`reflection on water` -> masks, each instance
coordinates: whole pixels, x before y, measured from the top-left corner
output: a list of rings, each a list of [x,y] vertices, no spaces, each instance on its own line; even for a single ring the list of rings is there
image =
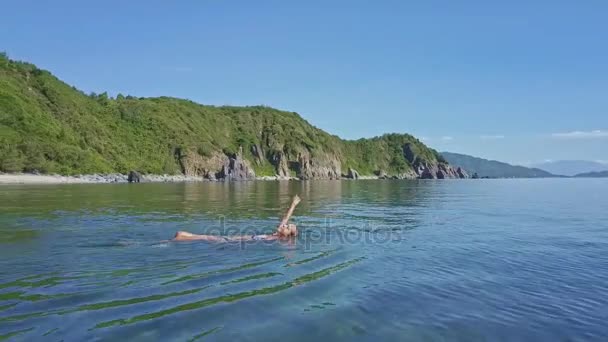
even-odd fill
[[[447,340],[558,340],[571,339],[599,340],[608,334],[605,324],[608,293],[608,218],[607,181],[598,180],[555,180],[431,181],[338,181],[26,186],[0,186],[0,340],[169,340],[186,341],[211,340]],[[241,230],[270,233],[295,193],[304,199],[295,214],[301,233],[295,243],[176,243],[166,241],[179,229],[198,233]]]
[[[52,217],[63,214],[95,215],[126,214],[168,215],[173,219],[172,215],[201,215],[210,214],[219,216],[267,218],[281,214],[281,209],[287,207],[293,194],[299,194],[304,200],[298,210],[327,209],[328,204],[335,208],[341,204],[358,204],[362,202],[389,206],[394,203],[416,206],[427,196],[432,196],[437,184],[431,184],[403,182],[356,182],[317,181],[313,182],[228,182],[206,183],[182,183],[170,184],[148,183],[135,186],[120,184],[41,186],[4,186],[0,191],[4,201],[3,213],[9,215],[22,215],[27,214],[33,217]],[[424,191],[420,191],[420,184],[424,184]]]

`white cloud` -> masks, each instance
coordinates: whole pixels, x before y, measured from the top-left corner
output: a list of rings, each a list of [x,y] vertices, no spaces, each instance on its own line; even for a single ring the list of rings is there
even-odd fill
[[[480,139],[485,140],[494,140],[503,139],[506,137],[503,135],[482,135],[481,134]]]
[[[590,131],[575,131],[559,133],[554,133],[550,135],[554,138],[565,139],[589,139],[608,138],[608,130],[594,130]]]
[[[445,136],[441,137],[441,140],[446,141],[450,141],[454,139],[453,137],[449,136]]]

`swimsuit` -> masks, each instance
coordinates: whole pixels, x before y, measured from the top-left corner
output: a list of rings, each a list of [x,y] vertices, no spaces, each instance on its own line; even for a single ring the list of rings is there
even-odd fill
[[[262,235],[252,235],[252,240],[256,241],[260,241],[264,240],[268,238],[268,235],[264,234]]]

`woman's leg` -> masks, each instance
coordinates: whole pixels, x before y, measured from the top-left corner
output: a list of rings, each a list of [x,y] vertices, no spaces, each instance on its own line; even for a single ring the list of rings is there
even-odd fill
[[[216,242],[224,241],[224,238],[218,236],[210,235],[200,235],[191,233],[184,231],[178,231],[173,239],[175,241],[193,241],[197,240],[212,241],[218,241]]]

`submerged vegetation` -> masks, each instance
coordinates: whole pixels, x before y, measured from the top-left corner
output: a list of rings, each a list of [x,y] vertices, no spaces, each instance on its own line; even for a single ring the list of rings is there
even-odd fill
[[[402,145],[409,144],[419,160],[431,163],[445,162],[437,152],[427,147],[409,134],[390,134],[369,139],[343,140],[311,125],[298,114],[261,106],[242,107],[201,105],[191,101],[167,97],[141,98],[119,94],[114,98],[105,93],[97,94],[86,94],[64,83],[48,72],[28,63],[10,60],[5,54],[0,54],[0,172],[32,172],[70,174],[127,172],[132,169],[147,173],[174,174],[183,172],[178,159],[186,151],[207,159],[217,154],[232,156],[241,150],[245,160],[249,161],[258,176],[277,174],[277,157],[284,156],[288,161],[289,172],[295,175],[298,156],[307,155],[312,160],[317,157],[337,159],[343,170],[354,168],[362,174],[371,174],[380,170],[390,173],[402,173],[412,169],[412,162],[405,159]]]

